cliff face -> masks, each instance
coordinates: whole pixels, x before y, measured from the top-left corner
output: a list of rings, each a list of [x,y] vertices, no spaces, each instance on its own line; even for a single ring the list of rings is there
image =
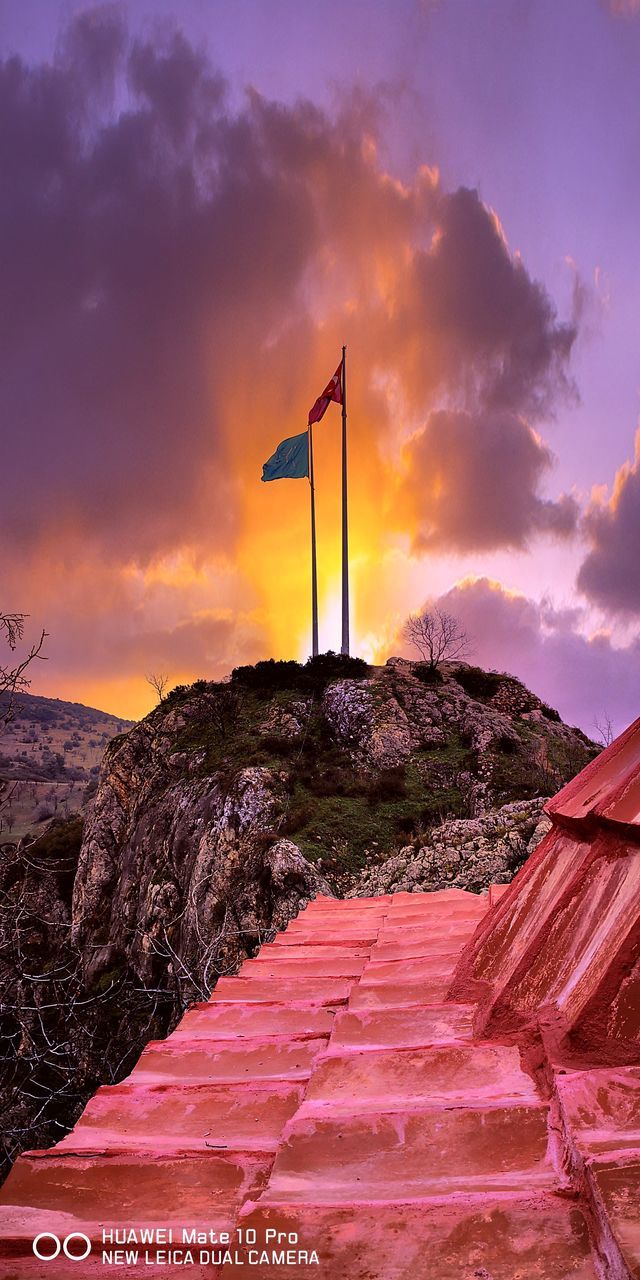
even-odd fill
[[[479,891],[490,880],[510,878],[526,856],[539,814],[539,797],[551,794],[596,753],[594,746],[515,680],[456,663],[435,674],[398,659],[377,670],[327,655],[311,664],[269,663],[239,669],[227,685],[199,683],[173,692],[148,718],[108,745],[97,793],[83,830],[53,829],[29,848],[6,847],[0,872],[5,938],[0,969],[6,1011],[3,1029],[10,1044],[2,1090],[10,1157],[22,1147],[51,1143],[72,1123],[97,1083],[124,1078],[149,1038],[166,1035],[189,1003],[207,997],[219,975],[231,971],[318,893],[367,893],[367,876],[379,876],[390,888],[465,883]]]
[[[202,771],[201,753],[175,749],[190,720],[190,701],[181,711],[160,709],[133,730],[108,754],[92,814],[86,826],[73,892],[73,940],[86,956],[88,977],[126,963],[133,965],[141,981],[148,985],[170,979],[185,1001],[206,997],[217,976],[233,967],[242,955],[252,953],[270,929],[283,927],[311,897],[330,888],[290,841],[278,837],[275,828],[285,800],[286,776],[281,770],[250,766],[228,773]]]

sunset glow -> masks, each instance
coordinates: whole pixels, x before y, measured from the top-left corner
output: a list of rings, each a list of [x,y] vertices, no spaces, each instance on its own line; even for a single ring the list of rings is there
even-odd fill
[[[607,712],[619,724],[638,710],[640,468],[632,446],[638,411],[636,200],[638,172],[630,157],[640,121],[630,58],[640,56],[640,19],[630,3],[468,7],[403,0],[370,6],[363,32],[362,6],[219,3],[166,5],[67,6],[54,0],[31,25],[16,12],[3,34],[0,92],[5,179],[1,202],[7,334],[1,384],[8,432],[2,536],[5,604],[50,634],[32,689],[137,718],[154,702],[144,675],[162,669],[172,684],[225,676],[233,666],[268,656],[306,658],[310,648],[309,489],[306,479],[260,484],[261,466],[282,439],[305,430],[309,407],[335,369],[343,342],[349,351],[349,449],[353,651],[379,663],[405,648],[402,621],[427,600],[447,599],[474,637],[474,661],[512,670],[587,730],[607,686]],[[333,404],[315,430],[321,650],[340,646],[340,410]],[[319,55],[337,21],[344,38],[329,71]],[[586,75],[597,49],[607,93]]]

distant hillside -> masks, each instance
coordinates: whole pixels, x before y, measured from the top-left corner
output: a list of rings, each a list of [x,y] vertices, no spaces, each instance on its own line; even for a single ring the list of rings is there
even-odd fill
[[[15,840],[56,816],[64,817],[83,808],[96,786],[100,764],[105,748],[114,737],[130,728],[133,723],[81,704],[21,693],[15,704],[13,718],[0,735],[0,798],[5,800],[0,813],[0,839]],[[0,695],[0,723],[8,702],[7,695]]]

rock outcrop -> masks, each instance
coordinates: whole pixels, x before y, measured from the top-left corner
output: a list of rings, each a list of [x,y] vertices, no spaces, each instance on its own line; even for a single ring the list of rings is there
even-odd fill
[[[115,1082],[131,1070],[146,1041],[165,1035],[190,1003],[207,998],[220,976],[231,973],[317,894],[365,892],[367,873],[392,888],[464,885],[479,891],[491,880],[507,880],[522,862],[540,810],[539,800],[577,772],[597,748],[514,679],[457,663],[432,674],[421,665],[393,659],[382,669],[327,654],[303,668],[295,663],[265,663],[237,670],[228,684],[199,683],[173,692],[145,720],[111,743],[105,754],[98,789],[79,843],[80,825],[61,859],[53,855],[51,832],[35,846],[6,849],[0,879],[4,899],[1,986],[10,993],[2,1028],[11,1047],[2,1087],[10,1153],[60,1137],[100,1081]]]
[[[367,897],[400,892],[433,892],[450,887],[480,892],[490,884],[508,884],[529,855],[547,833],[551,824],[543,810],[544,800],[540,799],[513,802],[474,819],[445,821],[431,832],[424,842],[413,842],[378,865],[364,870],[346,897]]]

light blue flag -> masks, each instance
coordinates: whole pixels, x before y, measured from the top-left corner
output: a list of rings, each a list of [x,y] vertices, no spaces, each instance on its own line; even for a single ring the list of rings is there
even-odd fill
[[[284,440],[279,444],[275,452],[263,466],[262,481],[270,481],[285,478],[299,478],[308,477],[309,473],[308,450],[308,432]]]

